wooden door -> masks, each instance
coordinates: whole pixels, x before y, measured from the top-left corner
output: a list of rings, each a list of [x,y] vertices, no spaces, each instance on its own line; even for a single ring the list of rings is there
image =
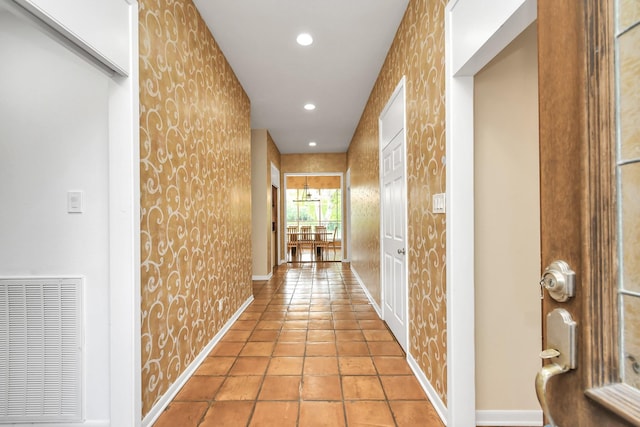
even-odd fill
[[[577,368],[550,379],[546,395],[555,424],[564,427],[607,427],[640,425],[640,392],[621,383],[618,329],[618,280],[615,173],[616,169],[613,0],[538,0],[541,194],[541,256],[543,268],[558,259],[566,261],[576,273],[576,295],[567,302],[556,302],[545,293],[543,304],[543,320],[551,310],[560,307],[566,309],[577,323]]]
[[[382,151],[381,156],[381,198],[382,210],[381,214],[382,234],[382,289],[383,317],[391,330],[402,347],[407,351],[407,316],[406,247],[406,209],[405,170],[404,89],[402,85],[394,93],[380,117],[380,134]]]

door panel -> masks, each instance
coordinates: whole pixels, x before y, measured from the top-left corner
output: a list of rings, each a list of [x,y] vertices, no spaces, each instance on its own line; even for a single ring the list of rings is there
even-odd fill
[[[543,304],[543,319],[555,308],[565,308],[577,323],[577,368],[550,379],[546,395],[554,421],[561,427],[627,426],[631,424],[611,409],[619,405],[612,399],[598,397],[619,381],[616,289],[617,285],[616,237],[614,105],[612,2],[599,0],[573,1],[538,0],[540,134],[541,224],[541,253],[542,267],[556,260],[565,260],[576,273],[576,294],[566,302],[556,302],[545,293]],[[543,349],[548,344],[543,336]]]
[[[406,307],[407,301],[405,232],[406,222],[405,160],[404,97],[401,91],[395,95],[391,104],[381,116],[380,130],[382,151],[381,158],[382,212],[381,217],[382,233],[382,263],[383,317],[386,322],[400,344],[406,351],[407,339]]]

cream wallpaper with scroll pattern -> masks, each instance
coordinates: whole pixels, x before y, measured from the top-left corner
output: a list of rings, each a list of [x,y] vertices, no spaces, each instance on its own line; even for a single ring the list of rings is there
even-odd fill
[[[144,416],[251,294],[251,226],[250,157],[251,141],[249,100],[191,0],[139,0],[141,209],[142,412]]]
[[[380,275],[380,249],[379,232],[380,222],[378,117],[403,75],[406,76],[408,233],[409,307],[409,351],[445,404],[447,388],[445,280],[445,216],[432,214],[431,195],[445,191],[445,98],[444,13],[447,0],[411,0],[352,140],[348,154],[348,164],[351,169],[352,225],[352,264],[375,299],[380,303],[381,292]]]

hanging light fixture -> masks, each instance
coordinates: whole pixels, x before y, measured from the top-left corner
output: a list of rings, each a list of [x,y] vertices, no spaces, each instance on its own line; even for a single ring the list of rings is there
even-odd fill
[[[315,199],[313,198],[308,185],[308,176],[305,176],[305,183],[303,187],[303,191],[302,198],[300,199],[294,200],[294,202],[319,202],[320,200],[319,198]]]

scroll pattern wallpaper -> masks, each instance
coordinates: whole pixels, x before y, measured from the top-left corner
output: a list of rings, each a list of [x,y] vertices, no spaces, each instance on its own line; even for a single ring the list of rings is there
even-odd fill
[[[158,400],[251,294],[251,224],[250,157],[251,141],[249,100],[191,0],[139,0],[141,209],[142,414],[146,415]]]
[[[445,192],[445,62],[444,19],[446,0],[411,0],[349,147],[348,160],[351,171],[352,203],[352,264],[374,298],[380,303],[381,292],[380,275],[380,249],[379,232],[380,222],[378,117],[402,77],[406,76],[408,236],[409,304],[409,350],[442,400],[446,404],[447,383],[446,334],[446,309],[445,216],[432,214],[431,198],[432,194]]]

